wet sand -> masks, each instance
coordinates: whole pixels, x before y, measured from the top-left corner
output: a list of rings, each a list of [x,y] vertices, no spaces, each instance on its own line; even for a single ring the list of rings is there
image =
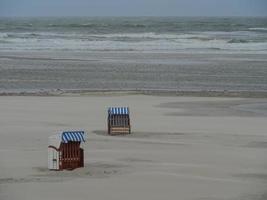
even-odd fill
[[[96,200],[111,199],[117,200],[124,199],[147,199],[222,200],[265,200],[267,196],[267,128],[266,124],[267,108],[267,99],[260,98],[184,97],[153,96],[132,94],[102,95],[75,95],[66,96],[51,96],[47,97],[31,96],[0,96],[0,137],[0,200],[24,200],[33,199],[37,200],[58,199],[92,199]],[[84,130],[88,133],[85,145],[85,168],[72,171],[55,172],[47,170],[47,137],[63,130]],[[133,134],[125,136],[106,136],[106,112],[107,106],[130,106]]]
[[[236,52],[232,54],[218,51],[206,52],[190,52],[189,50],[185,52],[144,52],[100,51],[91,52],[55,51],[22,51],[0,52],[0,94],[7,93],[28,93],[61,91],[67,90],[90,91],[110,91],[114,90],[143,92],[144,91],[177,93],[182,95],[196,92],[197,96],[205,94],[208,96],[225,96],[230,93],[230,96],[240,96],[239,93],[245,93],[244,97],[255,96],[267,96],[267,72],[266,68],[267,58],[265,54],[252,54],[241,52]]]

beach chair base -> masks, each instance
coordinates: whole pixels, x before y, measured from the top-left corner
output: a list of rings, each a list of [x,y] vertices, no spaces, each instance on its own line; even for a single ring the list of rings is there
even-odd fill
[[[130,134],[131,132],[130,127],[111,127],[109,130],[108,134],[111,135],[119,135]]]

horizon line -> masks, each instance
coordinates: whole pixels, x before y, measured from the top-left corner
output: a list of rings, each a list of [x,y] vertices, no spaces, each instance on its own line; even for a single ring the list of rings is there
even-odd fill
[[[36,17],[43,18],[47,18],[52,17],[50,18],[71,17],[110,17],[131,17],[135,18],[142,17],[180,17],[204,17],[202,18],[217,17],[219,18],[224,17],[246,17],[267,17],[267,15],[206,15],[208,16],[202,15],[157,15],[159,16],[155,15],[118,15],[61,15],[63,16],[57,15],[52,15],[48,16],[44,15],[0,15],[0,17],[4,17],[25,18],[32,18]]]

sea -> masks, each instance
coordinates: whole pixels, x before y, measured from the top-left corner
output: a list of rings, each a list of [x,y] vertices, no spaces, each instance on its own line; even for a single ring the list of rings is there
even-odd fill
[[[0,18],[0,50],[61,50],[104,51],[112,50],[121,51],[160,51],[199,50],[217,50],[247,52],[266,53],[267,49],[267,18],[247,18],[243,17],[225,18],[191,17],[133,17],[129,18],[125,17],[100,17],[80,18],[67,17],[63,18]]]
[[[73,17],[5,18],[1,17],[0,22],[0,91],[14,91],[65,89],[94,89],[155,90],[159,89],[172,90],[226,91],[231,90],[267,91],[267,17]]]

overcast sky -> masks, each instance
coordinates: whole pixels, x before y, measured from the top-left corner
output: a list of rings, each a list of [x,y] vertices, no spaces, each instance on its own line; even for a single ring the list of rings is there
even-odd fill
[[[267,0],[0,0],[0,16],[267,16]]]

